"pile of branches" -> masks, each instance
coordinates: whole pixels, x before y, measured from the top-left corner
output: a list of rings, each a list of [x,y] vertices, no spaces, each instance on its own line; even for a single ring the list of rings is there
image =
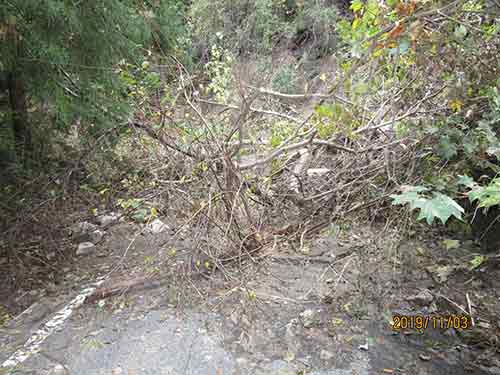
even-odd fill
[[[157,140],[163,147],[163,157],[183,171],[160,180],[164,190],[168,190],[171,205],[179,204],[177,212],[191,212],[187,222],[206,229],[205,237],[215,239],[215,245],[204,253],[214,260],[222,262],[258,252],[281,236],[302,241],[333,222],[355,212],[366,212],[371,219],[383,216],[383,212],[388,206],[388,197],[405,184],[416,184],[420,178],[417,172],[421,160],[430,154],[425,144],[428,139],[410,132],[403,138],[397,137],[393,125],[406,119],[417,119],[428,113],[428,108],[438,108],[434,101],[443,88],[437,87],[404,108],[399,102],[410,85],[379,95],[361,108],[337,93],[338,84],[326,93],[289,95],[250,85],[242,80],[237,81],[238,99],[229,104],[224,104],[201,97],[189,72],[178,62],[179,98],[176,104],[183,104],[188,114],[190,128],[202,131],[205,136],[184,138],[181,131],[174,131],[186,117],[186,113],[177,120],[173,116],[165,119],[165,126],[156,131],[147,121],[135,121],[130,126]],[[322,120],[315,109],[322,105],[341,104],[363,124],[347,135],[342,130],[342,124],[338,124],[339,131],[326,139],[318,137],[318,127]],[[295,124],[294,132],[277,147],[268,147],[269,139],[254,136],[259,123],[270,121],[274,118]],[[308,103],[309,110],[299,117],[293,110],[295,103]],[[283,112],[265,108],[265,103],[280,102],[279,108],[289,108]],[[159,106],[158,111],[170,114],[175,110]]]

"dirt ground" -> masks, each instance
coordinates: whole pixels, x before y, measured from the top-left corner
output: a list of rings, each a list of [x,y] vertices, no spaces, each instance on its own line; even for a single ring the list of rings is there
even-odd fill
[[[376,225],[346,224],[331,227],[301,245],[276,236],[275,242],[253,257],[219,267],[210,273],[188,272],[181,265],[191,264],[200,258],[200,252],[194,253],[200,235],[196,228],[186,228],[172,241],[172,234],[179,230],[175,223],[169,223],[170,230],[158,235],[145,235],[140,225],[122,221],[109,229],[96,254],[60,265],[63,274],[57,283],[43,283],[33,292],[3,288],[11,296],[3,307],[5,325],[3,329],[5,349],[12,348],[67,299],[82,285],[104,275],[110,276],[105,288],[149,275],[164,282],[129,284],[104,300],[111,311],[119,306],[135,304],[137,293],[164,296],[170,307],[178,309],[203,309],[217,312],[226,317],[223,322],[235,336],[231,342],[243,351],[274,357],[293,359],[312,356],[314,361],[342,367],[359,350],[368,351],[373,363],[379,363],[382,373],[413,374],[478,373],[499,374],[500,322],[497,315],[500,310],[499,266],[493,258],[473,269],[471,265],[481,250],[472,242],[441,233],[416,228],[411,238],[401,241],[397,230]],[[7,321],[7,315],[14,316],[33,302],[43,306],[24,323],[17,322],[14,329]],[[4,262],[0,274],[8,278],[9,269]],[[96,299],[89,308],[100,302]]]

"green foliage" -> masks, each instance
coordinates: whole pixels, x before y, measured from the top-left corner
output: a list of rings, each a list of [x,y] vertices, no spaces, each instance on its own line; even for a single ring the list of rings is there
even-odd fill
[[[425,140],[426,147],[432,146],[433,154],[427,157],[428,167],[425,171],[427,188],[409,188],[399,195],[393,196],[393,204],[408,204],[411,210],[419,209],[418,220],[425,219],[430,223],[436,217],[445,223],[452,215],[460,219],[463,211],[452,198],[462,197],[460,190],[452,188],[453,176],[464,171],[473,171],[475,175],[486,175],[489,182],[479,184],[467,177],[459,177],[459,183],[472,190],[467,194],[472,201],[485,208],[499,205],[499,187],[497,178],[490,179],[500,173],[500,108],[499,81],[500,52],[498,43],[493,41],[498,37],[500,9],[493,1],[472,0],[448,6],[439,1],[429,0],[420,2],[400,1],[353,0],[350,7],[352,18],[338,21],[339,34],[348,52],[346,59],[339,64],[346,73],[350,72],[355,63],[376,66],[378,70],[365,79],[353,75],[347,81],[345,89],[351,97],[360,98],[382,87],[389,92],[409,85],[410,89],[402,93],[401,100],[405,103],[415,103],[438,87],[443,87],[427,105],[428,116],[422,121],[407,120],[396,127],[397,134],[415,136]],[[485,15],[480,19],[471,17],[472,12]],[[431,17],[435,21],[431,27],[428,22]],[[439,102],[443,104],[440,109],[435,109]]]
[[[29,98],[30,113],[45,113],[49,107],[56,128],[48,129],[67,130],[77,119],[85,130],[80,134],[94,136],[102,132],[102,128],[114,125],[117,119],[127,119],[130,113],[131,98],[125,95],[127,84],[121,78],[115,68],[120,61],[139,66],[146,50],[156,46],[166,51],[178,50],[180,46],[177,42],[178,35],[183,32],[183,3],[178,0],[167,0],[153,4],[141,3],[132,0],[82,1],[71,3],[54,0],[11,0],[0,7],[0,38],[8,43],[0,43],[0,71],[16,72],[26,88]],[[7,31],[10,27],[15,29],[15,37],[9,36]],[[19,50],[12,49],[16,42]]]
[[[481,266],[487,259],[485,256],[481,255],[477,255],[470,261],[470,265],[469,269],[472,270],[473,270]]]
[[[282,65],[277,71],[272,78],[271,84],[273,90],[280,92],[289,94],[296,93],[298,84],[297,72],[294,66],[290,65]]]
[[[277,148],[287,139],[293,134],[294,128],[291,124],[285,121],[276,121],[271,128],[271,132],[270,143],[273,148]]]
[[[307,33],[313,35],[314,45],[310,47],[316,49],[322,53],[331,52],[336,40],[336,34],[337,12],[335,7],[323,0],[307,3],[284,0],[258,0],[254,1],[236,0],[198,0],[192,2],[189,11],[190,21],[190,30],[194,40],[194,44],[202,48],[207,49],[216,42],[218,32],[224,36],[224,47],[232,51],[237,51],[247,53],[257,52],[263,54],[268,54],[279,39],[290,39],[295,36],[299,37]]]
[[[272,36],[279,29],[281,25],[277,11],[280,2],[272,0],[259,0],[252,2],[241,0],[199,0],[193,2],[189,10],[189,15],[191,20],[190,29],[195,43],[205,48],[214,44],[217,40],[217,34],[223,35],[226,44],[223,46],[233,50],[260,51],[269,49],[272,45]]]
[[[393,205],[402,205],[409,204],[410,211],[411,210],[419,209],[420,210],[417,220],[425,219],[429,225],[432,224],[435,218],[439,218],[444,225],[452,215],[461,221],[464,209],[449,197],[441,193],[434,192],[429,196],[429,189],[421,186],[406,186],[402,194],[396,195],[391,195]]]
[[[338,21],[337,8],[328,5],[326,1],[315,1],[303,5],[299,10],[292,24],[295,34],[299,34],[307,30],[311,31],[313,35],[313,42],[310,48],[313,49],[317,49],[320,55],[324,55],[333,52],[333,48],[336,46],[337,38],[336,28]]]
[[[313,119],[316,123],[316,127],[318,130],[318,136],[323,139],[327,139],[337,133],[341,133],[347,137],[351,138],[355,137],[353,131],[358,125],[358,122],[354,120],[352,114],[343,106],[337,103],[335,104],[324,104],[315,108],[315,115]]]
[[[0,305],[0,328],[7,324],[12,318],[5,308],[4,306]]]
[[[491,158],[499,160],[500,154],[500,139],[497,134],[500,127],[500,95],[496,87],[489,87],[484,90],[485,96],[489,102],[489,106],[488,110],[482,113],[480,119],[475,124],[471,124],[464,116],[454,115],[437,124],[437,128],[430,128],[426,131],[437,136],[439,142],[436,149],[436,153],[444,159],[449,160],[456,158],[462,158],[467,160],[473,165],[479,166],[482,170],[490,169],[496,173],[500,172],[497,166],[490,161]],[[472,109],[468,112],[472,114]],[[453,106],[457,104],[452,103]]]
[[[488,185],[482,186],[475,182],[471,177],[467,176],[459,176],[457,183],[464,186],[469,189],[472,189],[468,193],[468,197],[471,202],[478,201],[478,207],[481,208],[487,209],[493,206],[500,205],[500,177],[494,178]]]
[[[210,61],[206,64],[206,68],[211,79],[211,81],[208,86],[209,90],[215,95],[215,98],[219,103],[226,103],[230,95],[230,88],[233,81],[232,72],[232,66],[234,59],[232,55],[229,51],[225,50],[216,44],[214,44],[211,49]]]

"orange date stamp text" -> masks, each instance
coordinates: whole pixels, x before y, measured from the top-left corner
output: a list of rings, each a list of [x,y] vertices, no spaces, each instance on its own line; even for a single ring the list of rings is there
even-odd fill
[[[452,328],[456,330],[463,330],[471,328],[472,324],[471,317],[467,315],[431,315],[427,316],[423,315],[401,315],[397,314],[392,316],[392,329],[396,331],[407,330],[424,330],[429,328],[446,330]]]

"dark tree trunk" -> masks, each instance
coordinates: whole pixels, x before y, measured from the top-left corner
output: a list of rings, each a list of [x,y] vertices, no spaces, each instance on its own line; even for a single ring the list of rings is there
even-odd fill
[[[26,96],[24,84],[21,78],[18,77],[16,73],[11,73],[8,80],[9,100],[12,113],[12,120],[17,154],[24,159],[29,156],[32,150],[32,139],[30,126],[28,120],[26,101]]]
[[[10,43],[12,55],[12,64],[7,75],[7,87],[9,95],[9,102],[12,116],[13,132],[14,132],[16,153],[19,157],[19,161],[28,162],[33,149],[32,136],[32,131],[28,119],[27,104],[25,86],[20,69],[22,56],[23,52],[21,44],[21,38],[17,32],[15,23],[8,24],[8,40]]]

